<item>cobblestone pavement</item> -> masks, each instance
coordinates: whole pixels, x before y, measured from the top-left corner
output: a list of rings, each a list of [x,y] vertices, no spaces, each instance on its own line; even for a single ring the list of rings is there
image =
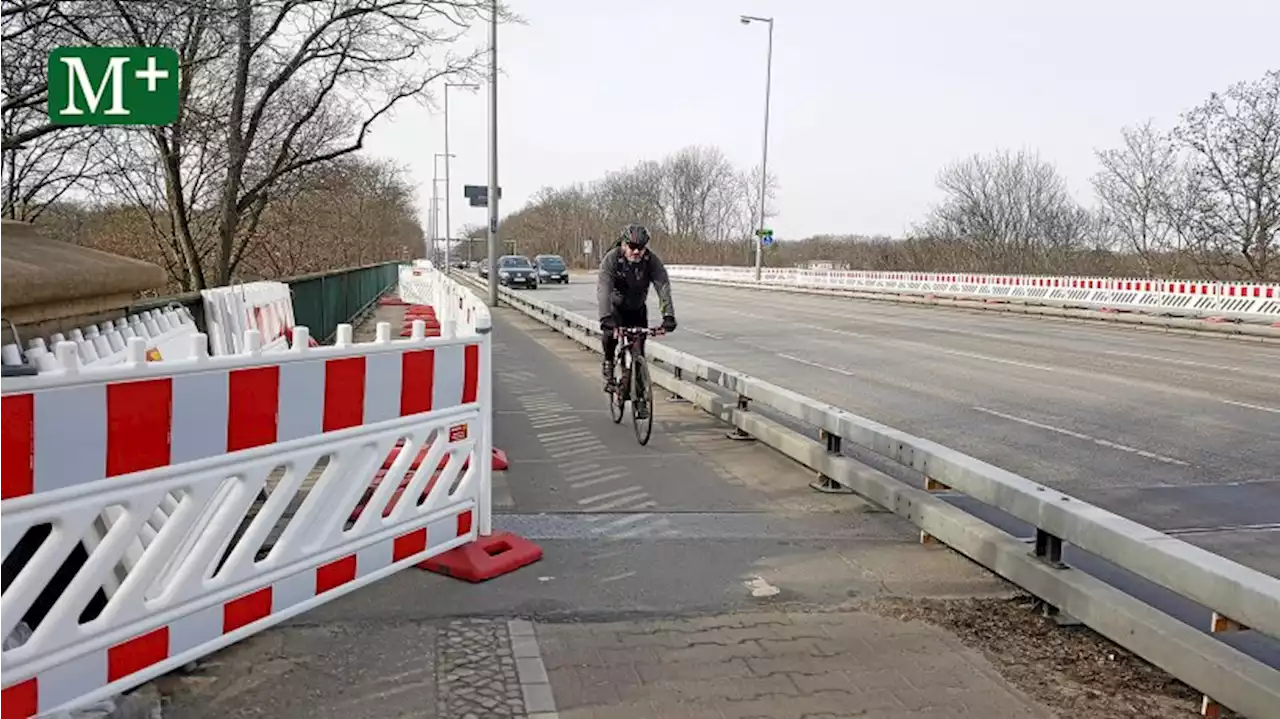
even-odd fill
[[[526,717],[525,706],[517,674],[506,621],[471,619],[451,620],[437,636],[436,646],[437,652],[436,674],[437,680],[436,705],[438,716],[444,719],[481,719],[485,717]]]
[[[854,611],[810,613],[777,612],[724,615],[697,619],[631,621],[595,624],[537,624],[537,633],[562,719],[660,719],[664,717],[729,719],[766,718],[770,719],[858,717],[865,719],[966,717],[1012,719],[1042,719],[1051,715],[1004,681],[981,655],[963,646],[953,636],[933,626]]]

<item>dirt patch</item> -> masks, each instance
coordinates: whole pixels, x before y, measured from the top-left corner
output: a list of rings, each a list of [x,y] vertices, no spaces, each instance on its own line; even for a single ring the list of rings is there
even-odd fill
[[[904,620],[919,620],[952,631],[967,645],[982,651],[1006,679],[1028,695],[1066,717],[1105,717],[1112,719],[1199,717],[1201,694],[1156,667],[1083,626],[1062,627],[1039,614],[1035,597],[1020,596],[1010,599],[887,599],[874,601],[867,608],[880,614]],[[1224,710],[1223,719],[1243,719],[1238,715]]]

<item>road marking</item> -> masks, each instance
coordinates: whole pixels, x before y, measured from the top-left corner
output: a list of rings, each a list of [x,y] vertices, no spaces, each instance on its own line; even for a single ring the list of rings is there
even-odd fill
[[[606,450],[603,444],[597,441],[593,441],[592,443],[576,448],[565,451],[557,452],[549,452],[550,456],[557,459],[562,459],[579,455],[591,453],[602,452]]]
[[[580,423],[580,418],[572,416],[556,415],[547,418],[531,421],[531,426],[535,429],[544,429]]]
[[[637,571],[629,571],[603,578],[597,581],[601,584],[613,582],[631,577],[636,575]]]
[[[626,495],[612,501],[588,507],[589,511],[598,512],[625,508],[632,509],[639,507],[625,507],[627,505],[651,496],[639,486],[633,486],[626,489]]]
[[[723,336],[704,331],[686,327],[683,327],[686,331],[713,339],[718,341],[724,339]]]
[[[642,488],[634,485],[625,488],[614,490],[578,500],[578,505],[586,505],[603,500],[631,493]]]
[[[593,529],[592,532],[602,533],[606,533],[646,519],[653,518],[654,515],[649,513],[638,513],[623,516],[607,524]]]
[[[1163,530],[1164,534],[1179,536],[1183,535],[1206,534],[1229,532],[1265,532],[1280,531],[1280,522],[1274,523],[1248,524],[1244,525],[1227,525],[1208,527],[1192,527]]]
[[[752,597],[759,598],[767,598],[775,596],[780,593],[780,589],[772,585],[762,578],[758,576],[754,576],[743,583],[750,592]]]
[[[1165,463],[1187,467],[1192,466],[1184,461],[1099,438],[1093,437],[1089,435],[1023,418],[982,407],[974,406],[974,410],[1026,425],[1087,441],[1105,447],[1122,451]]]
[[[650,524],[639,526],[623,532],[619,532],[613,535],[613,538],[620,539],[624,539],[636,537],[665,527],[669,527],[669,521],[665,518],[661,518]],[[651,505],[656,503],[645,503]]]
[[[778,357],[821,369],[852,377],[855,376],[855,373],[844,369],[821,364],[783,353],[777,353]]]
[[[1280,409],[1230,400],[1218,399],[1219,402],[1230,405],[1266,412],[1280,414]]]
[[[548,432],[537,433],[538,441],[545,441],[549,439],[568,436],[591,436],[591,430],[584,428],[576,428],[574,429],[567,429]]]
[[[570,481],[574,482],[579,481],[595,476],[605,475],[608,476],[617,476],[626,472],[614,467],[600,467],[597,465],[591,465],[591,468],[583,468],[565,472],[565,478]]]
[[[613,481],[627,475],[623,472],[616,474],[603,476],[578,482],[571,482],[570,486],[575,489],[581,489],[598,484]]]

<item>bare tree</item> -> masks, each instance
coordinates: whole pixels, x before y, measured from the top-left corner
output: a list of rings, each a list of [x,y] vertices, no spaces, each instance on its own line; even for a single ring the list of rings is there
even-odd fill
[[[1217,278],[1245,277],[1257,280],[1280,278],[1280,70],[1271,70],[1258,81],[1238,83],[1185,114],[1175,136],[1191,150],[1192,194],[1197,200],[1190,217],[1196,237],[1199,263],[1206,273]]]
[[[1179,228],[1184,209],[1177,204],[1182,196],[1179,191],[1184,179],[1176,145],[1171,137],[1160,132],[1149,121],[1139,126],[1124,128],[1122,132],[1123,147],[1096,152],[1101,169],[1091,180],[1100,203],[1102,229],[1120,243],[1124,250],[1137,256],[1146,276],[1167,276],[1178,267],[1182,249]]]
[[[1083,244],[1088,237],[1089,215],[1071,198],[1064,181],[1053,166],[1032,153],[1001,151],[988,156],[975,155],[948,165],[939,175],[939,185],[947,197],[932,213],[920,232],[927,236],[961,241],[970,248],[971,257],[966,266],[1000,272],[1024,272],[1060,269],[1053,261],[1066,256]]]

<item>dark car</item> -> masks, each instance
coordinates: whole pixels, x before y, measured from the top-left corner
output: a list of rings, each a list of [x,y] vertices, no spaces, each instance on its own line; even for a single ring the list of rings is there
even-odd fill
[[[537,273],[533,265],[527,257],[516,255],[506,255],[499,258],[497,265],[499,284],[510,287],[526,287],[536,290],[538,283]]]
[[[488,278],[488,270],[489,262],[487,258],[479,262],[478,273],[479,277],[484,278]]]
[[[569,272],[567,266],[562,257],[550,254],[540,254],[533,259],[537,270],[539,283],[569,283]]]

